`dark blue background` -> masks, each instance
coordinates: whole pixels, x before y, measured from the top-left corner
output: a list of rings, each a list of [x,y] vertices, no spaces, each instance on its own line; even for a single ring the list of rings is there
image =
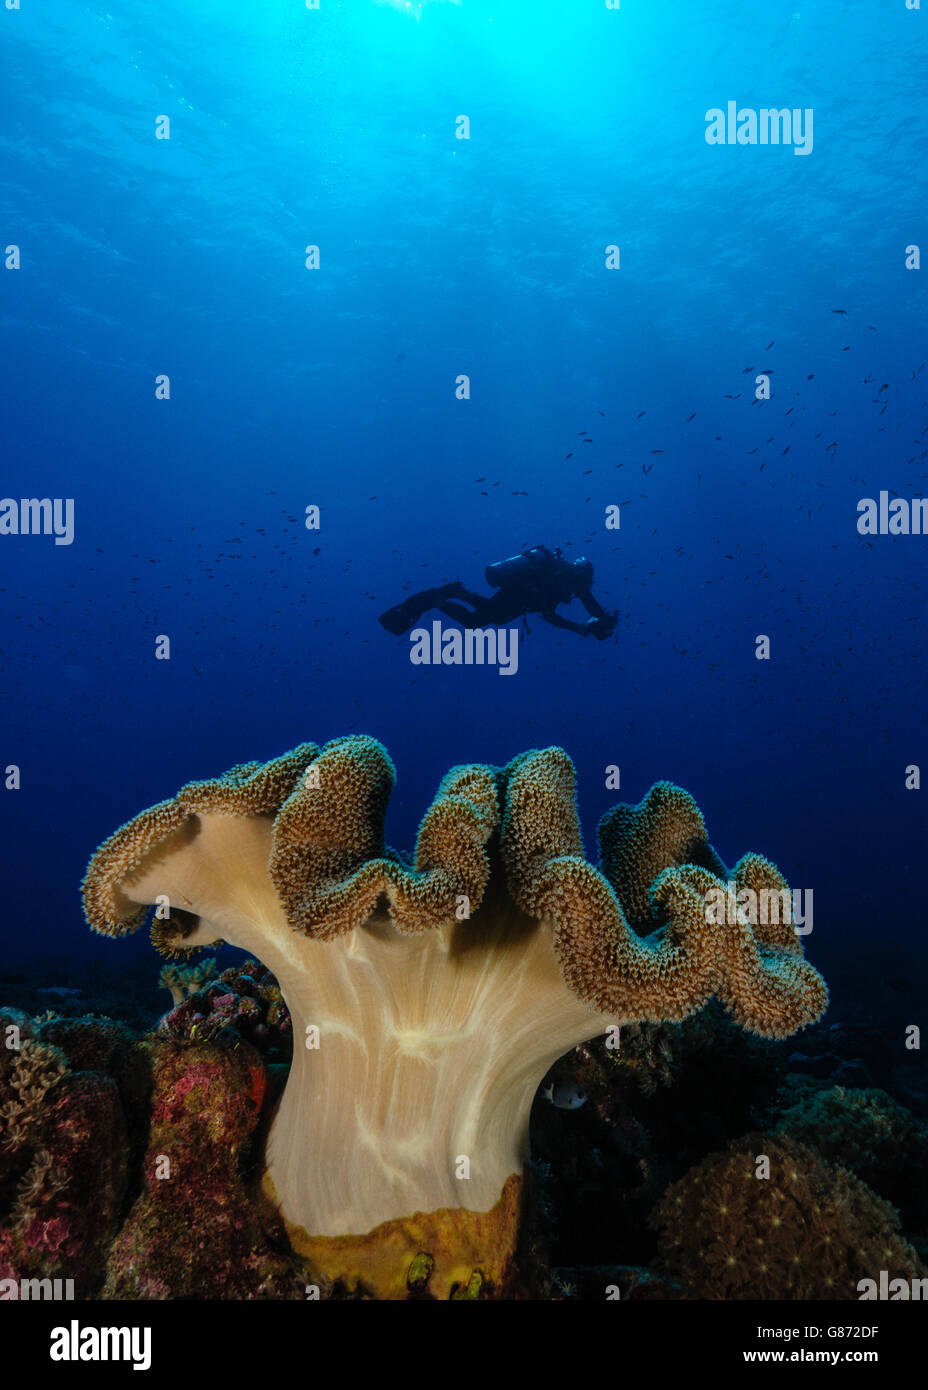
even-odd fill
[[[384,740],[399,770],[387,838],[407,845],[443,773],[458,761],[503,762],[526,747],[562,743],[576,763],[589,854],[597,817],[613,803],[603,768],[620,764],[623,799],[636,800],[660,777],[694,793],[726,862],[753,848],[778,862],[795,887],[814,890],[815,930],[806,948],[859,1004],[894,970],[917,980],[923,946],[924,793],[904,790],[905,765],[925,762],[924,537],[859,537],[856,501],[888,487],[910,497],[928,492],[923,278],[904,268],[904,247],[927,238],[921,177],[926,109],[924,16],[898,5],[626,4],[428,5],[417,24],[389,5],[231,7],[129,2],[114,17],[100,4],[2,12],[4,241],[22,246],[22,270],[1,272],[3,495],[75,498],[76,543],[1,536],[2,763],[22,766],[22,790],[1,792],[6,962],[129,951],[89,936],[77,895],[87,856],[121,822],[186,782],[306,741],[363,731]],[[599,599],[623,613],[615,642],[583,641],[533,622],[514,678],[486,669],[412,668],[407,643],[380,630],[375,615],[413,588],[456,577],[480,587],[485,564],[540,541],[593,559]],[[814,108],[815,150],[707,146],[704,112],[727,101]],[[773,400],[752,405],[754,375],[772,368]],[[618,535],[603,529],[609,503],[625,503]],[[323,508],[320,534],[301,525],[308,503]],[[621,245],[622,271],[604,270],[605,246]],[[754,660],[756,634],[771,636],[772,661]],[[172,637],[171,662],[154,661],[158,633]],[[159,372],[171,375],[171,402],[153,399]],[[321,246],[321,270],[303,269],[306,244]],[[171,115],[172,140],[153,139],[158,114]],[[457,374],[471,376],[472,399],[455,400]],[[470,142],[453,138],[460,113],[472,119]]]

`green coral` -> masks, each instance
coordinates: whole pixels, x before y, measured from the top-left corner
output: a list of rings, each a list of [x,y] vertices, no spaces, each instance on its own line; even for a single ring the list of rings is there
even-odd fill
[[[407,1287],[412,1292],[421,1292],[426,1288],[434,1267],[434,1258],[427,1252],[419,1252],[411,1262],[407,1274]]]
[[[480,1301],[486,1281],[480,1269],[472,1271],[467,1284],[458,1286],[451,1294],[451,1301]]]

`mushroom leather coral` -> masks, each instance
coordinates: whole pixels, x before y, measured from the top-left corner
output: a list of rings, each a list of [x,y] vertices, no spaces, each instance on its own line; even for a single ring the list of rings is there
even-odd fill
[[[195,782],[118,830],[92,858],[84,883],[84,909],[93,930],[115,936],[137,929],[155,900],[170,903],[171,920],[157,923],[160,947],[181,952],[223,939],[257,956],[275,974],[293,1019],[295,1061],[266,1147],[269,1184],[296,1239],[318,1255],[319,1239],[374,1234],[375,1228],[432,1212],[507,1213],[486,1259],[502,1279],[514,1239],[513,1203],[500,1197],[527,1157],[528,1116],[535,1090],[553,1060],[616,1022],[682,1020],[717,994],[741,1025],[765,1036],[784,1036],[818,1019],[828,994],[792,929],[752,927],[742,913],[734,923],[708,923],[704,895],[731,877],[708,844],[700,811],[686,793],[663,782],[623,819],[612,812],[604,842],[602,872],[583,859],[572,762],[559,748],[523,754],[503,770],[475,764],[450,770],[421,824],[411,865],[384,845],[384,819],[395,772],[385,750],[373,739],[353,735],[319,747],[308,743],[266,765],[242,764],[215,782]],[[773,865],[749,855],[750,884],[784,885]],[[449,1262],[438,1260],[428,1290],[440,1298],[454,1291]]]

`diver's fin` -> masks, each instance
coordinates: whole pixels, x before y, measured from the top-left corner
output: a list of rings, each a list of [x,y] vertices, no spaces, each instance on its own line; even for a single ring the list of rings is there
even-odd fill
[[[456,581],[450,584],[428,589],[409,596],[401,603],[387,610],[379,616],[379,621],[384,628],[393,635],[404,635],[423,614],[453,592],[455,588],[460,587],[460,582]]]

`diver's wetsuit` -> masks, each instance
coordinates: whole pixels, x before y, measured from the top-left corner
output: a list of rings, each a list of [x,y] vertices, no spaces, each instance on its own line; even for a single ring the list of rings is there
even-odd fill
[[[402,636],[431,608],[436,608],[464,626],[481,625],[504,626],[535,612],[551,625],[585,636],[592,635],[603,641],[614,632],[617,615],[602,608],[591,592],[593,567],[584,557],[569,562],[558,549],[537,546],[486,569],[486,580],[496,587],[496,592],[488,596],[471,591],[458,581],[412,595],[399,605],[380,615],[379,621],[391,633]],[[576,596],[592,617],[585,623],[576,622],[557,613],[557,605],[571,601]]]

